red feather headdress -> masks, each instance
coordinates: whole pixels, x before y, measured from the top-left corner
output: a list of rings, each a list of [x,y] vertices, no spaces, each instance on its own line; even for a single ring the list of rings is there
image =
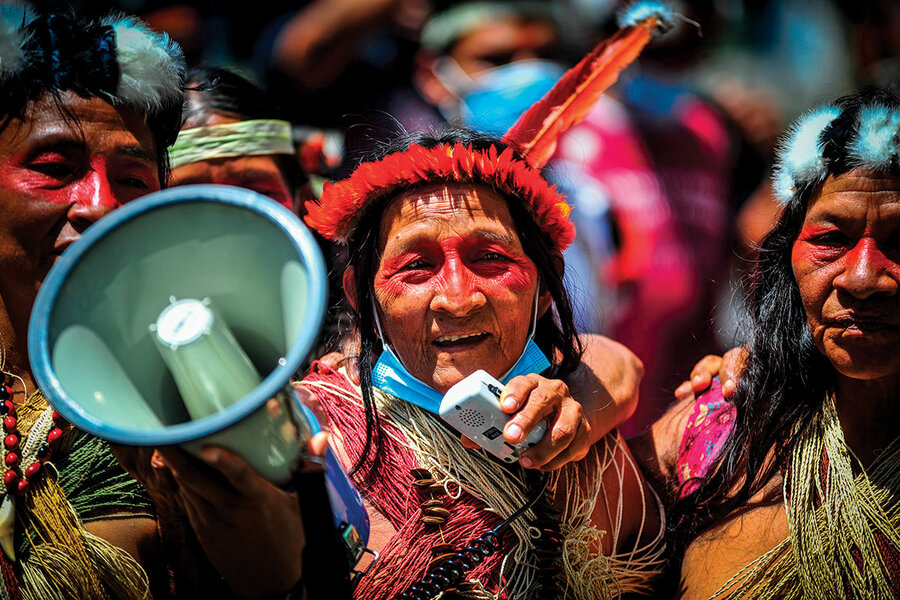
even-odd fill
[[[673,15],[659,1],[635,4],[624,16],[625,25],[615,35],[600,44],[562,77],[544,97],[523,114],[504,136],[502,141],[512,147],[501,151],[492,146],[487,150],[477,150],[458,144],[427,148],[412,144],[404,151],[391,154],[380,160],[360,164],[349,177],[334,184],[326,183],[319,201],[306,202],[306,223],[326,238],[346,244],[369,203],[395,189],[442,181],[485,184],[507,195],[519,198],[540,227],[548,233],[557,251],[563,251],[574,239],[575,229],[569,217],[570,208],[563,195],[544,179],[540,171],[554,153],[558,139],[564,132],[584,119],[596,101],[617,79],[620,72],[638,56],[657,30],[671,27]]]

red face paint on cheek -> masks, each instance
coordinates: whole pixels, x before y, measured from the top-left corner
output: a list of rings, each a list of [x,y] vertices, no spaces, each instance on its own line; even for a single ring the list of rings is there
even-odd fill
[[[802,229],[792,249],[792,261],[797,265],[807,264],[811,266],[823,266],[839,260],[847,252],[850,241],[847,235],[837,228],[832,226],[808,225]]]
[[[496,287],[516,292],[522,292],[534,287],[538,270],[517,243],[503,244],[477,237],[472,239],[459,239],[454,241],[469,270],[482,284],[491,288]]]
[[[0,165],[0,188],[21,192],[26,195],[43,201],[61,203],[65,203],[69,192],[63,189],[48,188],[48,184],[52,183],[47,176],[31,170],[22,168],[10,163]]]
[[[524,259],[516,260],[512,258],[503,272],[494,277],[490,277],[489,281],[509,288],[510,290],[518,292],[526,291],[535,285],[537,277],[537,268],[530,260]]]
[[[399,271],[394,268],[381,267],[376,274],[374,282],[374,289],[380,293],[395,296],[413,293],[415,289],[432,278],[431,274],[422,272],[422,270],[408,271]]]

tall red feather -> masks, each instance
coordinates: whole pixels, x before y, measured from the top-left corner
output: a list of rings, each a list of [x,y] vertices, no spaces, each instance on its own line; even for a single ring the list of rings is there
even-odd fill
[[[539,168],[546,164],[555,152],[558,138],[570,128],[583,120],[600,97],[618,78],[619,73],[637,58],[661,23],[656,17],[650,17],[636,25],[619,30],[615,35],[601,43],[563,76],[543,98],[522,115],[504,136],[504,141],[517,146],[524,152],[526,160],[530,165]]]

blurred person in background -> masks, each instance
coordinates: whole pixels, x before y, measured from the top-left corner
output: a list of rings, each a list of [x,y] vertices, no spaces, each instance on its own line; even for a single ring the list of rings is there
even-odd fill
[[[432,8],[429,0],[315,0],[275,20],[262,33],[255,49],[255,66],[269,90],[290,110],[299,104],[304,112],[288,114],[293,120],[320,127],[351,129],[354,124],[372,119],[384,121],[384,115],[374,114],[380,110],[388,110],[392,96],[409,88],[410,65],[417,46],[416,38],[423,21]]]
[[[267,196],[296,213],[301,210],[304,202],[312,197],[308,185],[308,177],[301,167],[297,148],[294,141],[292,124],[283,118],[283,114],[264,90],[231,70],[210,66],[200,66],[190,70],[187,77],[186,99],[179,136],[169,151],[173,185],[208,183],[232,185],[247,188]]]

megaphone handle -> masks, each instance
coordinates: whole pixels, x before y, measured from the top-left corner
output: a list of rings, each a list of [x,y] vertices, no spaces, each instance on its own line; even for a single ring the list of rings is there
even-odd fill
[[[326,476],[324,471],[302,472],[297,471],[292,478],[293,488],[297,491],[306,541],[303,553],[303,582],[309,599],[328,598],[342,600],[351,598],[350,569],[345,551],[334,525],[333,514],[326,487]]]

